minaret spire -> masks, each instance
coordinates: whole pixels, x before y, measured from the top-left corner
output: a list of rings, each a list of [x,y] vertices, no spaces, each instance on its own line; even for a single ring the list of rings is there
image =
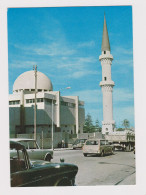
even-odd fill
[[[104,15],[104,22],[103,31],[102,44],[102,51],[110,51],[110,46],[108,34],[106,22],[105,13]]]

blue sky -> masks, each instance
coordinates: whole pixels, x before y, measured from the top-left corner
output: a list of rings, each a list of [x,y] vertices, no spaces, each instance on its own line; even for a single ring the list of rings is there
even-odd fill
[[[132,20],[132,6],[106,6],[104,7],[71,7],[37,8],[12,8],[8,9],[8,46],[9,80],[9,93],[12,93],[13,84],[16,78],[22,73],[26,71],[32,70],[33,66],[37,64],[38,70],[46,74],[51,80],[55,91],[61,90],[61,95],[78,95],[81,100],[85,101],[85,108],[86,112],[91,114],[93,121],[97,119],[101,122],[102,120],[102,93],[99,84],[102,78],[101,69],[101,65],[99,60],[99,56],[101,53],[102,33],[103,29],[104,13],[105,11],[111,49],[111,52],[114,58],[112,65],[112,79],[115,83],[113,94],[113,114],[117,127],[120,127],[124,119],[128,119],[131,126],[134,126],[134,95],[133,72],[133,43]],[[72,88],[68,90],[62,90],[69,86]]]

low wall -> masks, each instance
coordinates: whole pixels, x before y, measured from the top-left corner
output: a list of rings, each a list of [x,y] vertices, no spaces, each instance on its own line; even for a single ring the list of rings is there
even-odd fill
[[[69,134],[64,132],[63,133],[59,132],[54,132],[53,137],[54,138],[53,141],[53,146],[54,148],[58,148],[60,146],[61,148],[61,145],[63,139],[66,147],[67,147],[69,138]],[[41,149],[42,148],[52,148],[52,138],[50,134],[37,134],[37,142]],[[34,134],[17,134],[17,138],[23,138],[34,139]]]
[[[77,134],[71,134],[64,132],[54,132],[53,137],[54,137],[53,142],[53,147],[55,148],[62,147],[62,141],[64,141],[64,147],[72,147],[72,145],[77,138]],[[44,134],[38,133],[37,136],[37,142],[41,148],[47,149],[48,148],[52,148],[52,138],[51,134],[48,133]],[[78,134],[78,138],[88,139],[89,138],[102,138],[102,133],[98,132],[94,132],[96,133],[86,133]],[[17,134],[16,138],[25,138],[34,139],[34,134]]]

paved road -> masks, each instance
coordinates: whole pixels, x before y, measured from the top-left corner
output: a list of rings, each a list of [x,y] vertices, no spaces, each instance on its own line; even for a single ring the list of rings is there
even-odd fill
[[[79,169],[78,173],[76,177],[76,185],[79,186],[85,186],[106,185],[134,185],[135,183],[135,161],[133,152],[124,152],[116,151],[114,155],[110,155],[103,157],[96,157],[92,156],[84,157],[81,150],[63,150],[59,151],[54,151],[54,158],[51,162],[59,162],[60,158],[64,158],[66,163],[72,163],[77,165]]]

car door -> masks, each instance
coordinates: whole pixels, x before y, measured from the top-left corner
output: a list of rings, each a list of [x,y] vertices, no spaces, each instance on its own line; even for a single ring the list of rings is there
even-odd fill
[[[105,140],[100,140],[100,151],[104,151],[105,155],[107,152],[106,145],[105,144]]]
[[[44,156],[42,151],[37,144],[35,140],[25,140],[27,141],[23,140],[19,142],[22,143],[25,147],[30,158],[31,159],[36,159],[43,160],[44,159],[43,156]]]
[[[30,159],[36,159],[43,160],[44,158],[43,159],[44,154],[43,156],[43,150],[40,149],[35,140],[31,141],[28,141],[28,143],[29,147],[28,147],[27,151],[29,155]]]
[[[111,149],[109,148],[111,148],[109,144],[108,140],[106,140],[106,149],[107,153],[108,153],[112,152],[110,151]]]

